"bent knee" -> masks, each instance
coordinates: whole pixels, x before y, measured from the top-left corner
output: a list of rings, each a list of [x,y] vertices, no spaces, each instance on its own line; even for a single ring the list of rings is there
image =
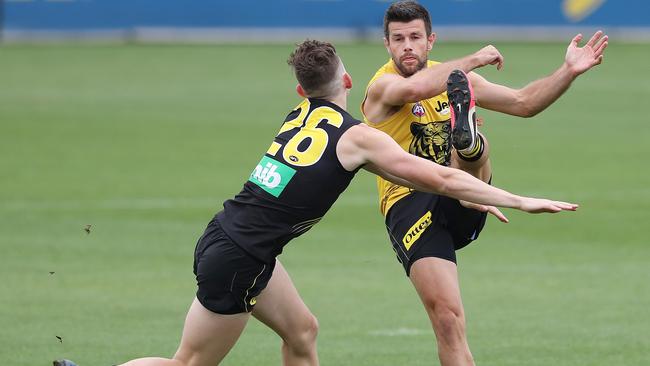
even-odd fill
[[[317,319],[314,315],[310,314],[311,315],[301,322],[300,330],[299,328],[298,332],[305,341],[311,341],[315,340],[318,334],[319,328],[319,324]]]
[[[306,349],[311,347],[315,344],[319,329],[319,324],[317,319],[314,315],[310,314],[294,324],[292,331],[291,331],[284,340],[287,345],[295,349]]]
[[[464,337],[465,327],[465,321],[462,306],[456,306],[445,304],[427,304],[426,306],[433,325],[439,337],[448,338],[453,338]]]

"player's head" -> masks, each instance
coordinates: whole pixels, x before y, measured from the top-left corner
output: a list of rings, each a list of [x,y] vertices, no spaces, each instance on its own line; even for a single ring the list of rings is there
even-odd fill
[[[352,81],[336,51],[332,44],[315,40],[307,40],[297,45],[296,49],[291,53],[287,62],[292,66],[299,84],[297,88],[298,93],[305,97],[323,98],[327,99],[336,96],[340,93],[344,92],[352,87]]]
[[[431,30],[431,22],[429,13],[424,7],[415,1],[399,1],[390,5],[385,14],[384,19],[384,43],[391,57],[402,75],[407,77],[426,67],[428,57],[428,53],[431,49],[435,40],[435,35]]]

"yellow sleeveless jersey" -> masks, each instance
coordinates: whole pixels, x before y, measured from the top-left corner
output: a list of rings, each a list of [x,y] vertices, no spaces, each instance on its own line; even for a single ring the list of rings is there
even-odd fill
[[[450,163],[451,142],[450,137],[451,133],[449,104],[446,91],[434,97],[414,103],[408,103],[404,105],[394,114],[383,121],[369,121],[362,110],[365,123],[388,134],[407,152],[446,166]],[[390,182],[377,176],[380,210],[385,216],[394,203],[411,193],[411,189]],[[376,79],[385,74],[399,74],[393,61],[391,60],[380,68],[369,82],[365,93]],[[427,68],[439,63],[434,61],[428,61]]]

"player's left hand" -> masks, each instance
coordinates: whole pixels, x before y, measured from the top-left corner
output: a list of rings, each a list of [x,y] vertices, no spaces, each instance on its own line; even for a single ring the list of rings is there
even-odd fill
[[[575,74],[577,76],[583,73],[602,62],[604,51],[608,44],[608,36],[603,34],[599,29],[583,47],[579,47],[578,44],[583,38],[582,34],[579,34],[574,37],[568,47],[566,52],[565,61],[567,65]]]
[[[508,223],[509,221],[507,218],[497,207],[493,206],[477,204],[472,202],[460,200],[460,204],[465,207],[468,208],[480,211],[481,212],[486,212],[495,216],[500,221],[504,223]]]

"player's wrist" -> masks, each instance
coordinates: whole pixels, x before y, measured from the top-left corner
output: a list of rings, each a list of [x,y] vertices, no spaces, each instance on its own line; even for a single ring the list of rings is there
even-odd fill
[[[521,196],[515,195],[513,193],[512,197],[512,201],[513,203],[511,207],[518,210],[523,210],[524,206],[524,202],[526,198]]]
[[[467,66],[465,70],[462,71],[469,72],[479,67],[486,66],[482,63],[482,59],[479,53],[481,51],[478,51],[468,56],[467,57]]]
[[[582,72],[581,72],[567,62],[565,61],[560,68],[560,71],[567,74],[572,80],[577,78]]]

